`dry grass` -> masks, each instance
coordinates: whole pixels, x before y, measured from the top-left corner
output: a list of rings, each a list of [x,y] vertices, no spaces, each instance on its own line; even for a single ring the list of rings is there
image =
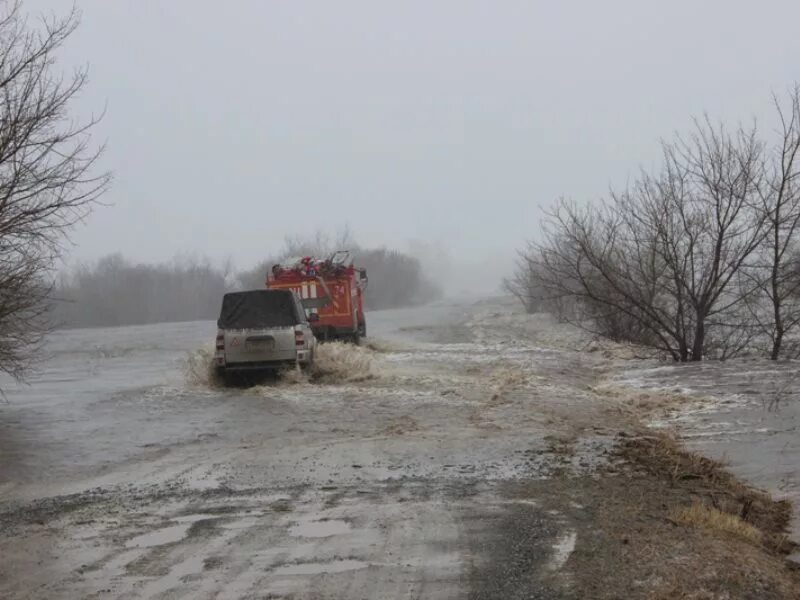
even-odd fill
[[[657,356],[657,351],[630,343],[620,342],[615,342],[609,339],[599,337],[593,339],[580,349],[589,353],[594,353],[599,352],[604,358],[616,360],[627,360],[649,358],[653,358]]]
[[[487,381],[491,394],[488,405],[504,404],[507,400],[505,395],[512,390],[526,387],[532,382],[533,378],[529,370],[520,367],[512,366],[501,366],[493,369],[488,375]]]
[[[726,471],[723,463],[686,451],[673,439],[665,435],[651,435],[649,436],[623,439],[618,449],[619,455],[628,463],[650,475],[669,481],[674,488],[684,491],[692,497],[702,499],[707,508],[728,515],[757,530],[759,539],[768,550],[780,554],[789,554],[795,546],[788,540],[787,532],[791,518],[791,505],[786,501],[775,501],[767,494],[745,484]]]
[[[564,571],[572,578],[562,597],[576,598],[642,600],[732,600],[736,599],[771,600],[800,600],[800,570],[794,568],[759,539],[755,541],[737,535],[677,521],[672,516],[696,502],[712,506],[707,497],[714,487],[699,479],[671,479],[663,473],[655,476],[641,468],[602,477],[555,477],[547,480],[518,482],[519,489],[509,486],[509,493],[524,498],[535,498],[543,510],[555,510],[578,531],[575,548]]]
[[[677,523],[694,527],[698,527],[713,531],[727,533],[755,544],[762,542],[762,534],[757,528],[740,517],[696,501],[690,506],[671,511],[671,518]]]
[[[709,483],[730,484],[734,478],[725,471],[722,463],[697,454],[686,451],[672,438],[662,434],[651,434],[646,436],[624,437],[620,443],[619,450],[620,455],[637,466],[655,475],[664,476],[672,480],[684,479],[701,480]]]
[[[664,416],[677,409],[692,403],[701,402],[699,398],[689,396],[679,391],[659,390],[644,390],[611,384],[603,384],[589,388],[592,392],[609,400],[623,413],[628,415],[646,419],[658,416]]]

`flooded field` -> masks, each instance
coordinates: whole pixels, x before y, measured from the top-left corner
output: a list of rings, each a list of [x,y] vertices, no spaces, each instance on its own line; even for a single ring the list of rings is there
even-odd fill
[[[618,383],[642,389],[662,390],[684,394],[693,400],[668,415],[653,422],[654,426],[671,428],[692,449],[726,463],[735,474],[781,498],[789,498],[795,507],[794,536],[800,542],[800,361],[773,362],[765,360],[732,360],[722,363],[712,362],[682,365],[652,363],[625,370],[617,379]]]

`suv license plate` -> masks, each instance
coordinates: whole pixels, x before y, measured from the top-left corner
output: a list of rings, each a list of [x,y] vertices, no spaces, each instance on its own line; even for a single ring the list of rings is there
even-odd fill
[[[254,352],[258,352],[269,351],[274,349],[274,340],[258,340],[256,341],[246,341],[245,347],[247,351]]]

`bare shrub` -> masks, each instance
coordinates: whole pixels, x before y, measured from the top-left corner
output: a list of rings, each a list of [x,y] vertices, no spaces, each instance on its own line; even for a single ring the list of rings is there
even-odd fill
[[[623,191],[612,192],[608,200],[584,209],[562,199],[546,219],[544,241],[531,245],[522,253],[515,275],[505,286],[530,310],[548,299],[548,310],[599,334],[656,348],[678,361],[728,358],[747,353],[767,354],[771,359],[800,356],[800,344],[790,336],[800,325],[800,168],[800,86],[795,85],[785,100],[773,97],[779,125],[775,137],[763,140],[755,126],[729,129],[706,118],[696,121],[692,133],[663,143],[663,162],[659,171],[642,173]]]
[[[738,128],[731,132],[707,119],[695,122],[695,130],[687,137],[677,136],[672,142],[663,142],[663,167],[655,174],[644,172],[625,190],[611,193],[609,199],[589,208],[561,200],[546,221],[544,240],[529,247],[526,257],[528,273],[534,273],[537,285],[559,300],[571,299],[577,309],[571,320],[582,327],[619,341],[629,341],[665,352],[676,361],[697,361],[707,357],[728,358],[745,349],[752,333],[741,329],[744,301],[755,293],[756,287],[737,277],[764,240],[764,213],[758,208],[763,179],[763,145],[757,140],[755,128]]]

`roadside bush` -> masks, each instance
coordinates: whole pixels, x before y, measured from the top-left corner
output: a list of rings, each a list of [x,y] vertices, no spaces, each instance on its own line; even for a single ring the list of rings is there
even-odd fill
[[[601,335],[652,347],[681,362],[715,358],[724,359],[755,350],[766,340],[767,352],[774,360],[787,350],[786,336],[800,324],[800,281],[797,264],[800,217],[800,89],[794,87],[786,104],[774,100],[781,127],[776,141],[764,140],[755,126],[730,130],[707,119],[696,121],[693,132],[663,143],[663,165],[653,173],[643,172],[627,188],[594,205],[582,207],[561,199],[545,219],[543,240],[529,245],[522,254],[514,277],[505,285],[529,311],[545,307],[562,318]]]

